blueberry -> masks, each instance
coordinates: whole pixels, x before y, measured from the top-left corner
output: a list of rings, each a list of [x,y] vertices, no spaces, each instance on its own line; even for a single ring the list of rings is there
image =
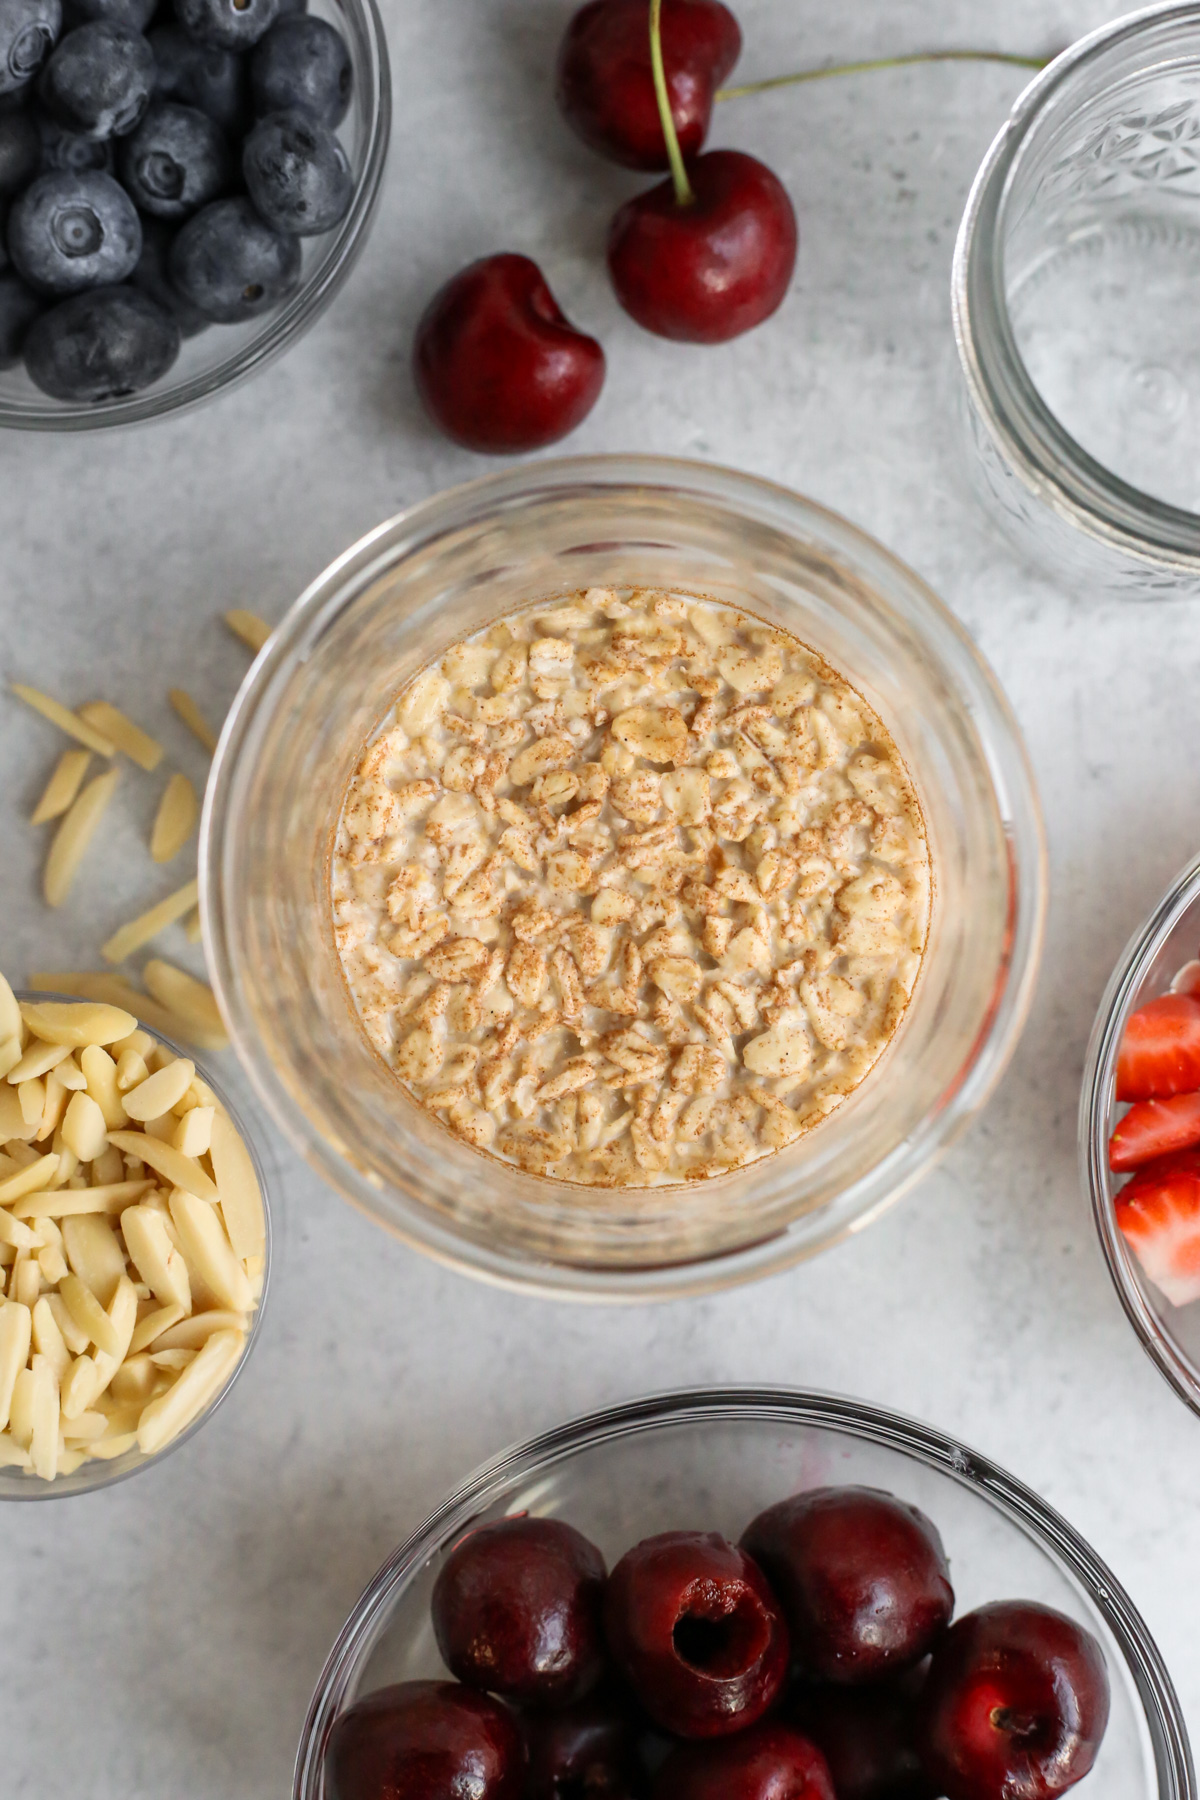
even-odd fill
[[[40,172],[72,171],[76,172],[101,171],[112,174],[116,165],[110,140],[97,140],[69,131],[39,109],[34,115],[38,129],[41,153]]]
[[[149,295],[175,319],[183,338],[190,338],[207,329],[212,322],[176,290],[169,277],[169,255],[176,233],[173,228],[154,218],[145,218],[143,222],[143,251],[130,279],[132,285]]]
[[[176,17],[185,31],[198,42],[209,43],[231,50],[246,50],[258,42],[278,17],[279,0],[173,0]]]
[[[355,180],[344,150],[331,130],[303,112],[293,111],[272,114],[258,122],[244,143],[242,165],[247,190],[258,211],[275,229],[298,237],[324,233],[340,222],[350,208]]]
[[[61,0],[0,0],[0,95],[16,92],[26,85],[42,67],[58,39],[62,28]]]
[[[28,375],[43,392],[64,401],[93,403],[131,395],[151,385],[170,369],[180,350],[180,333],[173,319],[144,292],[118,285],[76,295],[43,314],[32,325],[25,340],[24,355]]]
[[[54,297],[124,280],[136,265],[142,246],[141,224],[132,202],[117,181],[103,172],[61,172],[39,176],[13,204],[8,225],[8,249],[18,273],[35,290]]]
[[[66,19],[71,28],[88,22],[106,21],[140,33],[145,31],[156,10],[158,0],[66,0]]]
[[[118,154],[118,170],[127,192],[141,211],[167,220],[181,220],[231,187],[235,168],[233,155],[221,129],[199,110],[172,102],[156,102],[133,134],[121,142]]]
[[[23,341],[30,326],[41,310],[41,302],[14,272],[0,273],[0,370],[10,369],[19,363]]]
[[[137,125],[149,103],[153,89],[154,57],[146,38],[122,26],[98,20],[81,26],[64,37],[49,60],[38,87],[43,106],[67,129],[98,140],[128,133]]]
[[[21,111],[0,117],[0,195],[11,195],[25,185],[40,171],[41,148],[37,125],[30,111]]]
[[[156,28],[148,37],[155,59],[155,96],[175,100],[203,111],[231,136],[241,136],[250,123],[247,64],[242,56],[214,45],[202,45],[189,38],[179,26],[167,24]]]
[[[323,19],[302,15],[279,20],[255,49],[250,60],[250,80],[256,110],[260,115],[295,108],[308,112],[330,128],[340,123],[348,108],[354,75],[347,47],[340,34]]]
[[[223,323],[237,323],[260,316],[294,293],[300,282],[302,256],[298,242],[271,229],[244,197],[217,201],[200,211],[181,228],[170,253],[169,269],[172,282],[182,295],[210,319]]]

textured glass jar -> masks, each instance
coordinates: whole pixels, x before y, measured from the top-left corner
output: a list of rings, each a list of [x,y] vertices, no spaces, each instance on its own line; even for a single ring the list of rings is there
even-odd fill
[[[21,365],[0,372],[0,427],[45,431],[79,431],[150,421],[194,406],[249,378],[297,342],[333,301],[364,247],[376,209],[389,144],[391,121],[391,82],[384,27],[375,0],[317,0],[307,9],[336,27],[347,44],[354,76],[350,109],[337,131],[354,175],[354,198],[344,220],[331,232],[302,240],[302,281],[291,299],[262,317],[241,325],[214,325],[183,343],[178,359],[167,375],[144,392],[92,405],[56,401],[36,389]]]
[[[1168,4],[1139,12],[1085,37],[1043,71],[1021,95],[976,178],[960,230],[952,273],[954,326],[965,382],[965,406],[976,485],[1016,544],[1072,583],[1149,597],[1195,592],[1200,585],[1200,342],[1193,326],[1200,292],[1200,4]]]
[[[298,601],[253,667],[227,719],[208,790],[200,850],[202,906],[211,971],[237,1052],[274,1117],[326,1180],[409,1241],[476,1273],[554,1291],[629,1297],[717,1287],[799,1259],[863,1224],[918,1177],[990,1093],[1016,1040],[1030,999],[1040,944],[1044,885],[1039,813],[1020,739],[1005,700],[963,630],[914,575],[853,527],[780,488],[715,467],[657,459],[617,457],[541,463],[445,493],[385,525],[346,554]],[[934,913],[922,971],[901,1028],[878,1068],[835,1113],[794,1146],[726,1176],[677,1187],[603,1189],[532,1175],[467,1146],[407,1098],[352,1013],[333,939],[329,886],[330,843],[345,786],[367,740],[407,678],[467,634],[522,604],[598,584],[668,586],[736,604],[811,643],[863,692],[896,737],[925,811],[935,871]]]
[[[358,1602],[328,1657],[306,1720],[296,1763],[292,1800],[326,1800],[323,1755],[335,1718],[358,1698],[394,1681],[445,1677],[430,1622],[430,1595],[446,1552],[476,1523],[517,1514],[561,1518],[590,1536],[611,1564],[641,1538],[670,1529],[716,1530],[735,1540],[758,1511],[792,1493],[827,1484],[862,1484],[884,1489],[919,1507],[937,1524],[946,1545],[960,1613],[997,1598],[1024,1598],[1055,1607],[1084,1625],[1102,1645],[1113,1697],[1109,1725],[1093,1770],[1078,1791],[1089,1800],[1196,1800],[1197,1788],[1185,1723],[1168,1673],[1144,1622],[1112,1574],[1071,1526],[1021,1483],[975,1453],[931,1429],[855,1400],[799,1391],[734,1388],[664,1396],[620,1406],[572,1423],[506,1453],[476,1472],[382,1567]]]
[[[1116,1222],[1114,1200],[1123,1178],[1114,1176],[1108,1165],[1108,1143],[1117,1120],[1115,1092],[1116,1063],[1129,1014],[1140,1005],[1167,992],[1180,969],[1200,955],[1200,860],[1199,856],[1186,867],[1130,941],[1102,999],[1089,1047],[1082,1089],[1079,1130],[1081,1174],[1092,1208],[1104,1255],[1121,1303],[1142,1345],[1173,1389],[1195,1412],[1200,1413],[1200,1302],[1174,1307],[1147,1278]]]

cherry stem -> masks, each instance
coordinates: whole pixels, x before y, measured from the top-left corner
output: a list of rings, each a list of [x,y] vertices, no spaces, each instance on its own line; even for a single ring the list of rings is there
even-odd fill
[[[677,202],[681,207],[693,204],[694,196],[687,174],[675,127],[667,84],[662,50],[661,31],[662,0],[650,0],[650,44],[653,78],[662,127]]]
[[[1014,67],[1039,70],[1046,66],[1049,58],[1025,56],[997,51],[968,49],[921,52],[808,69],[781,76],[717,90],[715,100],[721,101],[748,96],[773,89],[847,75],[885,70],[921,64],[941,62],[991,62]],[[652,4],[660,4],[660,0],[652,0]]]

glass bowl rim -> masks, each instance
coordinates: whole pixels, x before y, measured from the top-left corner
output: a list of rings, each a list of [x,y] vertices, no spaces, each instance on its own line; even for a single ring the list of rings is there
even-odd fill
[[[1078,1130],[1080,1179],[1091,1208],[1108,1271],[1122,1306],[1142,1346],[1168,1384],[1192,1411],[1200,1415],[1200,1371],[1149,1304],[1117,1222],[1109,1184],[1108,1153],[1110,1100],[1118,1052],[1130,1007],[1150,968],[1187,911],[1200,900],[1200,854],[1186,865],[1148,916],[1132,934],[1104,991],[1090,1038],[1082,1081]]]
[[[991,1461],[934,1428],[874,1404],[823,1390],[751,1385],[670,1390],[591,1412],[508,1448],[477,1467],[384,1562],[362,1592],[327,1656],[303,1725],[294,1768],[292,1800],[314,1800],[323,1748],[352,1675],[373,1646],[393,1595],[430,1556],[478,1513],[498,1488],[545,1469],[580,1451],[666,1426],[708,1420],[761,1422],[775,1419],[849,1435],[907,1455],[971,1491],[1021,1528],[1080,1584],[1114,1636],[1136,1687],[1153,1745],[1160,1800],[1197,1800],[1197,1785],[1186,1722],[1170,1676],[1148,1628],[1126,1591],[1083,1537],[1029,1487]]]
[[[706,460],[634,453],[545,458],[441,489],[381,523],[336,558],[295,601],[251,666],[224,720],[206,789],[199,834],[200,907],[209,973],[241,1065],[271,1118],[330,1187],[402,1242],[461,1273],[522,1293],[608,1305],[715,1292],[806,1261],[868,1225],[899,1199],[940,1159],[987,1101],[1004,1072],[1028,1019],[1040,966],[1047,902],[1047,848],[1038,792],[1022,733],[1002,686],[960,618],[908,564],[858,525],[781,483]],[[921,608],[920,633],[950,673],[970,713],[1006,829],[1011,937],[996,965],[1004,988],[986,1015],[954,1093],[860,1182],[868,1196],[861,1212],[818,1242],[798,1241],[790,1229],[724,1253],[672,1263],[596,1269],[577,1263],[540,1261],[460,1236],[448,1224],[410,1212],[403,1224],[381,1218],[370,1203],[370,1177],[359,1175],[349,1158],[326,1155],[302,1134],[296,1110],[245,1017],[233,968],[225,901],[227,844],[238,807],[238,761],[259,709],[274,706],[273,684],[319,640],[328,622],[413,549],[492,507],[497,510],[547,495],[592,487],[659,490],[719,500],[732,511],[753,501],[790,512],[792,526],[809,523],[825,548],[873,581],[882,567]],[[918,1155],[911,1168],[895,1170],[896,1159],[915,1141]]]
[[[955,243],[951,281],[952,324],[963,378],[975,415],[984,422],[1006,465],[1033,497],[1076,529],[1150,568],[1200,571],[1200,514],[1166,503],[1126,482],[1094,458],[1066,431],[1040,395],[1017,348],[1004,291],[999,240],[1014,168],[1046,109],[1068,84],[1111,50],[1163,25],[1194,25],[1200,55],[1200,4],[1195,0],[1159,0],[1086,33],[1043,68],[1022,91],[989,148],[971,186]]]
[[[273,1257],[273,1230],[270,1192],[263,1159],[241,1111],[232,1102],[223,1082],[213,1076],[208,1066],[199,1061],[195,1050],[144,1024],[139,1018],[138,1027],[180,1057],[192,1061],[200,1079],[211,1087],[238,1131],[254,1165],[262,1200],[265,1230],[263,1284],[241,1354],[220,1391],[192,1422],[161,1450],[129,1466],[120,1468],[121,1458],[110,1464],[100,1459],[88,1459],[76,1473],[94,1468],[96,1477],[69,1488],[55,1480],[46,1482],[25,1471],[0,1470],[0,1483],[11,1473],[29,1482],[29,1491],[12,1491],[0,1484],[0,1504],[80,1499],[156,1468],[204,1427],[226,1399],[244,1369],[258,1341],[269,1294]],[[49,991],[15,988],[16,1000],[31,1004],[51,1002],[80,1003],[80,996]]]
[[[364,247],[379,204],[390,139],[392,120],[391,77],[386,35],[377,0],[338,0],[348,12],[356,14],[367,44],[367,58],[359,75],[372,81],[362,166],[349,212],[339,226],[333,247],[313,277],[304,279],[294,296],[274,314],[268,315],[263,328],[235,353],[166,390],[154,386],[141,393],[93,405],[66,404],[52,411],[50,401],[37,410],[13,409],[0,394],[0,429],[46,432],[86,432],[135,426],[192,410],[224,391],[243,384],[296,343],[324,312],[348,278]]]

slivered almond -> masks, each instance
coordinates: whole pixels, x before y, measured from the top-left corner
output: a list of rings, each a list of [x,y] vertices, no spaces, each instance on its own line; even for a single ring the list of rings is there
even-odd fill
[[[217,737],[205,719],[193,697],[185,689],[173,688],[168,691],[169,702],[177,715],[210,754],[216,750]]]
[[[12,692],[38,713],[90,750],[110,759],[115,753],[116,746],[105,734],[51,697],[26,684],[12,684]]]
[[[154,772],[164,755],[162,746],[113,705],[103,700],[91,702],[79,709],[79,716],[108,739],[124,754],[146,772]]]
[[[166,1142],[148,1137],[143,1133],[130,1131],[109,1132],[109,1142],[126,1154],[139,1157],[148,1166],[164,1177],[172,1186],[182,1188],[188,1193],[205,1200],[216,1201],[218,1197],[217,1187],[195,1159],[185,1155]]]
[[[48,853],[43,879],[43,894],[48,905],[55,908],[64,901],[93,836],[111,799],[119,777],[117,769],[110,769],[86,785],[63,816]]]
[[[58,817],[68,809],[77,795],[91,758],[91,751],[84,749],[64,751],[31,816],[31,824],[40,825]]]
[[[101,952],[107,961],[114,963],[120,962],[147,943],[168,926],[181,918],[198,903],[198,881],[193,879],[118,930],[101,947]]]
[[[253,612],[242,609],[231,609],[224,614],[224,620],[231,631],[250,649],[257,654],[272,634],[273,628],[264,620]]]
[[[143,978],[151,994],[186,1024],[194,1040],[217,1048],[229,1042],[223,1020],[210,987],[171,964],[158,959],[151,959],[143,968]]]
[[[152,829],[150,848],[152,860],[159,865],[170,861],[185,845],[194,831],[198,815],[198,803],[193,785],[184,774],[177,772],[170,777],[159,804]]]

